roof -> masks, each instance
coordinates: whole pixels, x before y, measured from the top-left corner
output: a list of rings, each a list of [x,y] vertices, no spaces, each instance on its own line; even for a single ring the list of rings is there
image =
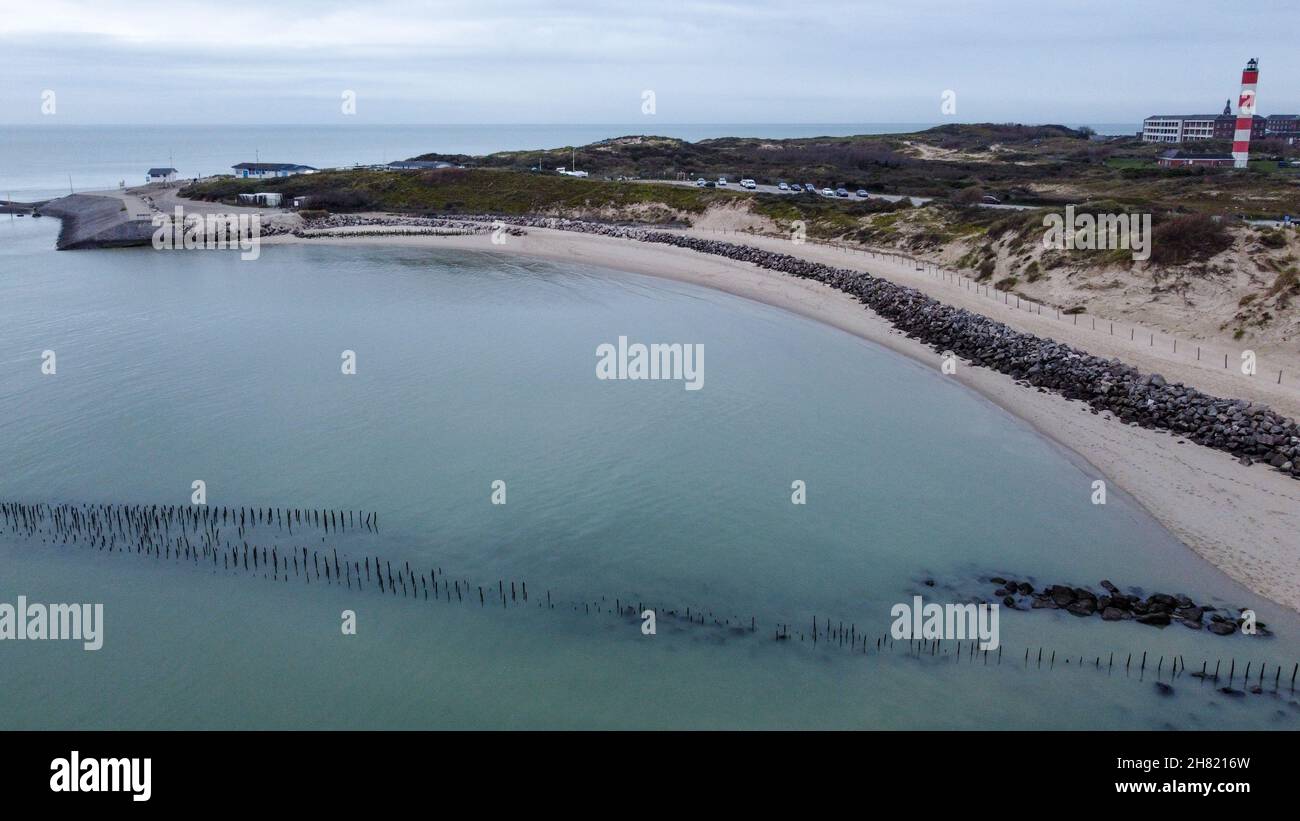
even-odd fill
[[[238,163],[231,168],[255,171],[276,171],[299,170],[316,170],[315,168],[303,165],[287,163],[267,163],[256,162],[252,163]]]
[[[150,168],[147,173],[148,176],[165,176],[169,174],[177,173],[177,170],[173,168]]]
[[[1143,121],[1156,120],[1206,120],[1229,119],[1236,119],[1238,115],[1234,114],[1228,114],[1218,113],[1216,114],[1162,114],[1149,116]],[[1253,116],[1255,120],[1262,120],[1267,119],[1257,114]],[[1287,116],[1297,116],[1295,115],[1284,115]]]
[[[1269,115],[1266,119],[1271,120],[1300,120],[1300,114],[1277,114],[1273,115]]]

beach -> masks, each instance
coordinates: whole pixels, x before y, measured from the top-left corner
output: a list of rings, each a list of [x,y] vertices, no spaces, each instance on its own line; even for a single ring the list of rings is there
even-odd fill
[[[1228,454],[1197,445],[1165,432],[1132,426],[1059,395],[1018,385],[1009,377],[988,369],[959,364],[951,378],[1020,418],[1108,483],[1110,492],[1126,492],[1196,554],[1244,586],[1295,611],[1300,610],[1300,483],[1263,465],[1246,466]],[[489,236],[329,237],[306,239],[285,235],[264,239],[267,245],[288,243],[384,245],[471,250],[581,263],[697,284],[799,314],[851,334],[937,369],[941,360],[928,346],[907,337],[850,297],[822,284],[681,248],[531,227],[526,236],[510,236],[504,245],[494,245]],[[1116,342],[1112,351],[1082,328],[1072,333],[1063,323],[1031,327],[1049,319],[1024,313],[1006,317],[990,312],[985,298],[983,311],[1008,324],[1025,323],[1026,328],[1099,355],[1117,355],[1130,364],[1223,396],[1259,399],[1290,416],[1297,407],[1289,393],[1165,357],[1127,355]],[[760,237],[736,236],[727,239],[760,247],[769,242],[786,253],[868,271],[919,288],[919,271],[908,277],[905,264],[859,256],[848,262],[843,251]],[[936,298],[978,311],[978,304],[961,305],[957,288],[947,290],[931,281]],[[1090,482],[1079,486],[1082,497],[1093,493]],[[712,232],[696,231],[701,236],[717,237]]]

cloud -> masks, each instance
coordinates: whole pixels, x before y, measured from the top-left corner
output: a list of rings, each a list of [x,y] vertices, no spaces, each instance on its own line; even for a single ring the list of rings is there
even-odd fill
[[[0,18],[0,48],[6,55],[7,81],[0,89],[0,122],[36,122],[42,89],[59,91],[61,120],[69,122],[335,122],[342,89],[358,92],[357,120],[371,122],[638,122],[641,90],[654,89],[662,122],[928,122],[937,120],[940,94],[947,88],[958,93],[958,119],[1086,122],[1133,121],[1159,109],[1217,109],[1235,90],[1239,66],[1250,55],[1262,58],[1261,106],[1265,112],[1300,109],[1300,61],[1284,26],[1270,25],[1273,10],[1250,6],[1226,14],[1220,4],[1202,0],[1058,4],[1013,0],[978,4],[935,0],[832,2],[668,2],[624,8],[595,0],[485,0],[430,3],[411,0],[280,2],[94,2],[44,0],[7,6]]]

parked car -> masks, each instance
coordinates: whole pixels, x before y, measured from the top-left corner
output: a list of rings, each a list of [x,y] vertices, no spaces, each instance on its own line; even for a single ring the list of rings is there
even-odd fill
[[[784,191],[789,190],[790,186],[786,182],[782,181],[778,183],[778,189]]]
[[[696,180],[695,185],[699,187],[706,187],[707,182],[704,178],[700,178]]]
[[[869,198],[869,195],[867,191],[863,189],[858,189],[856,192],[856,196],[860,198],[865,199]]]
[[[846,189],[842,188],[838,188],[835,193],[837,197],[845,198],[849,197],[849,193]]]
[[[816,192],[816,186],[811,183],[806,183],[804,186],[804,190],[808,192]]]
[[[756,182],[752,179],[743,179],[739,182],[742,188],[749,189],[756,189]]]
[[[725,176],[720,176],[717,181],[717,185],[720,187],[724,187],[728,184],[727,180]]]
[[[835,191],[828,187],[822,189],[821,194],[824,196],[831,197],[835,196]]]

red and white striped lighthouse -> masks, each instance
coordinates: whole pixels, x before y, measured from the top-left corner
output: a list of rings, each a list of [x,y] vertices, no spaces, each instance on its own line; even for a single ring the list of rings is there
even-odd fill
[[[1232,153],[1235,168],[1247,168],[1249,153],[1249,145],[1252,133],[1254,116],[1256,109],[1256,89],[1258,77],[1258,64],[1256,59],[1251,58],[1243,71]]]

